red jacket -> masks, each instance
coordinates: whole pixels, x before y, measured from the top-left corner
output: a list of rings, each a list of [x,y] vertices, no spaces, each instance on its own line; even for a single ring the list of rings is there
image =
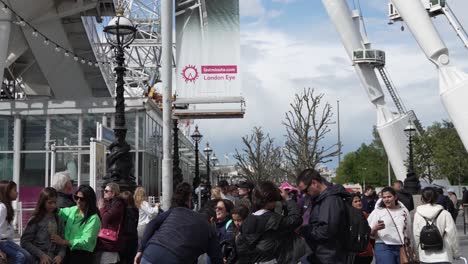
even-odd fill
[[[114,198],[111,200],[106,200],[103,208],[100,209],[101,221],[101,230],[105,228],[105,229],[118,230],[124,227],[121,225],[123,224],[125,212],[125,204],[121,198]],[[117,252],[123,248],[123,244],[124,240],[121,234],[124,232],[119,232],[119,236],[116,242],[105,240],[98,237],[98,241],[96,251],[100,251]]]

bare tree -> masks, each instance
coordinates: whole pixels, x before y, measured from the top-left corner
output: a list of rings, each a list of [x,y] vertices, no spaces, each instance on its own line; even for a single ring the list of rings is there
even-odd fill
[[[303,89],[303,94],[296,94],[294,100],[290,105],[292,109],[286,113],[284,124],[286,128],[286,141],[283,149],[287,170],[289,176],[295,176],[303,170],[307,168],[314,168],[320,163],[326,163],[332,160],[330,159],[339,154],[340,149],[338,144],[333,144],[329,146],[323,146],[322,143],[326,135],[330,130],[329,125],[332,124],[331,119],[333,114],[331,105],[327,102],[321,106],[324,94],[315,95],[312,88]]]
[[[273,145],[274,139],[263,132],[261,127],[253,127],[252,134],[242,137],[245,148],[240,153],[237,149],[234,157],[237,161],[237,164],[243,172],[248,180],[254,183],[264,180],[269,180],[274,182],[278,182],[278,180],[282,175],[284,173],[281,167],[282,161],[282,157],[281,148]]]

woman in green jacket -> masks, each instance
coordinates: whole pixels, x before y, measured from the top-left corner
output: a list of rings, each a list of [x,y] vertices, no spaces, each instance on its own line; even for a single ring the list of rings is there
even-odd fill
[[[101,223],[98,209],[96,205],[96,196],[94,190],[90,187],[86,185],[81,185],[78,189],[74,196],[77,205],[72,207],[60,209],[59,216],[66,222],[65,231],[65,239],[63,239],[57,235],[52,235],[52,240],[57,244],[67,246],[69,249],[69,253],[64,264],[92,263],[93,259],[93,252],[96,246],[97,238],[101,225]]]

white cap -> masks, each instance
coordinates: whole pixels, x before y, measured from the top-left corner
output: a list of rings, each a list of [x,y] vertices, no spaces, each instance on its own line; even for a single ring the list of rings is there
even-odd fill
[[[450,192],[455,193],[454,189],[450,188],[450,190],[449,188],[447,192],[450,193]]]

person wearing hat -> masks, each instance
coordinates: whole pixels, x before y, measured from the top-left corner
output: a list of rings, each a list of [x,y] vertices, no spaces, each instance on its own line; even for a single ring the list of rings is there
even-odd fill
[[[239,200],[237,204],[235,205],[241,205],[247,207],[251,212],[252,206],[251,198],[252,192],[252,191],[254,188],[254,184],[248,181],[244,181],[237,184],[239,195]]]

